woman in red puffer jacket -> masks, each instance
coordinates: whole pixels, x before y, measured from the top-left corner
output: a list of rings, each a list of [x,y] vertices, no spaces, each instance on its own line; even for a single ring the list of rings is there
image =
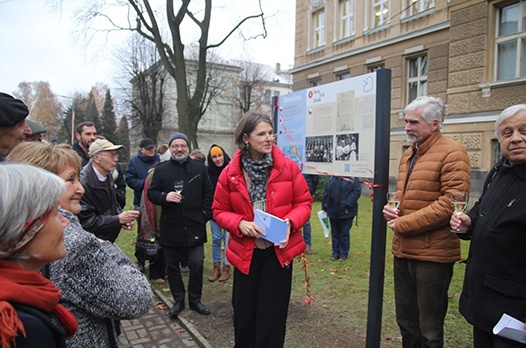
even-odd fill
[[[228,261],[235,267],[232,302],[234,311],[235,347],[282,347],[284,343],[288,306],[290,298],[292,275],[292,259],[304,251],[305,246],[300,229],[310,217],[312,205],[312,199],[307,185],[297,164],[287,157],[283,153],[274,143],[274,132],[272,122],[269,116],[249,112],[242,117],[235,131],[236,143],[239,147],[228,166],[224,169],[219,178],[215,193],[213,206],[214,220],[223,228],[230,232],[227,254]],[[263,231],[254,223],[254,209],[261,209],[284,220],[290,225],[281,247],[261,238],[258,233]]]

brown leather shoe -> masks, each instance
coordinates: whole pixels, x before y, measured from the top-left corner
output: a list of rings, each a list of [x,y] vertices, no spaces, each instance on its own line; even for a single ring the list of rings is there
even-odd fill
[[[228,280],[230,276],[230,265],[224,265],[222,270],[221,275],[219,279],[220,282],[224,282]]]
[[[214,266],[213,271],[209,278],[207,279],[211,282],[214,282],[219,279],[221,271],[220,268],[220,263],[214,263]]]

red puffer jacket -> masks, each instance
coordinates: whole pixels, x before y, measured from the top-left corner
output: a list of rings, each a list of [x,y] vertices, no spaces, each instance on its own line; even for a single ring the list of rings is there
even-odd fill
[[[285,157],[282,151],[275,144],[272,151],[273,162],[268,181],[266,195],[266,206],[267,212],[283,219],[289,218],[292,228],[287,246],[283,248],[275,247],[277,256],[282,267],[288,266],[294,257],[302,253],[305,247],[300,228],[307,222],[310,217],[312,205],[312,198],[304,178],[297,164],[290,159]],[[244,274],[248,274],[254,249],[255,239],[251,237],[247,237],[241,233],[238,227],[241,220],[253,221],[254,214],[241,164],[241,151],[237,150],[228,166],[222,171],[217,184],[212,208],[215,221],[223,228],[231,233],[226,254],[229,262]]]

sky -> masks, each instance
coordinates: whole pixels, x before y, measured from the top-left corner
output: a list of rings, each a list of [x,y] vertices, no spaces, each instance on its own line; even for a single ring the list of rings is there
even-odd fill
[[[105,83],[111,88],[118,88],[117,77],[119,68],[113,53],[125,40],[124,34],[115,33],[108,36],[99,33],[89,43],[78,33],[82,33],[73,16],[80,2],[76,0],[62,0],[62,10],[55,10],[44,0],[0,0],[0,92],[12,94],[20,82],[48,81],[54,94],[72,97],[75,92],[87,93],[97,83]],[[264,12],[270,16],[266,23],[268,34],[266,39],[258,38],[247,42],[241,38],[239,33],[234,34],[220,50],[219,55],[226,59],[249,59],[254,62],[275,66],[279,62],[283,70],[292,67],[294,57],[294,30],[295,0],[263,0]],[[226,7],[218,6],[212,13],[212,40],[228,32],[236,19],[246,13],[257,14],[257,0],[225,0]],[[196,35],[195,27],[189,26],[184,31],[189,41]],[[243,34],[249,37],[251,28],[260,28],[254,22],[243,28]],[[220,0],[213,3],[219,4]]]

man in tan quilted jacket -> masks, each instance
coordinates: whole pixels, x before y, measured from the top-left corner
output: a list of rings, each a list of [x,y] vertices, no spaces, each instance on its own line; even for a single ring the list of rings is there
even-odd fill
[[[443,326],[448,304],[448,289],[453,273],[454,262],[460,260],[460,242],[455,233],[450,232],[449,220],[453,211],[449,194],[454,191],[470,191],[470,165],[466,150],[461,144],[442,135],[440,131],[446,112],[446,105],[441,99],[428,96],[416,98],[404,109],[407,139],[412,145],[401,157],[396,189],[400,204],[397,210],[386,205],[383,210],[383,214],[394,234],[392,242],[392,252],[394,256],[394,280],[397,323],[401,331],[404,348],[421,347],[443,347]]]

